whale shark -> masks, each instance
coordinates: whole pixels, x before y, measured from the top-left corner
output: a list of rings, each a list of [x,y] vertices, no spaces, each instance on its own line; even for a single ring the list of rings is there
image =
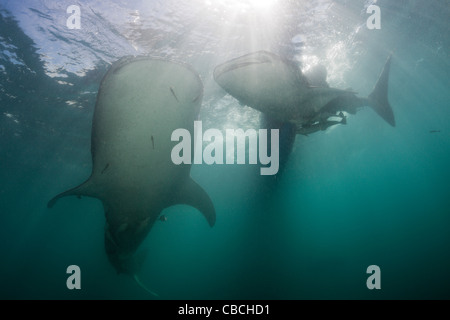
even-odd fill
[[[242,104],[263,112],[269,118],[280,123],[292,123],[296,129],[296,133],[305,135],[325,129],[333,125],[346,123],[346,117],[343,112],[354,114],[362,107],[369,106],[391,126],[395,126],[395,119],[393,111],[388,100],[388,84],[391,55],[389,55],[379,78],[371,94],[366,97],[359,97],[351,90],[343,90],[329,87],[323,79],[323,72],[317,72],[318,76],[314,79],[309,80],[294,61],[289,60],[267,51],[259,51],[236,58],[217,66],[213,73],[214,80],[228,93],[235,98]]]
[[[139,285],[145,288],[136,276],[141,262],[136,256],[136,251],[164,209],[177,204],[184,204],[192,206],[201,212],[211,227],[215,224],[216,217],[213,203],[207,193],[190,176],[190,164],[175,165],[171,160],[171,152],[172,148],[171,135],[174,130],[183,128],[192,133],[194,121],[198,116],[203,95],[203,85],[199,76],[190,66],[180,63],[161,59],[140,56],[138,57],[124,57],[112,65],[101,82],[94,111],[91,138],[92,172],[88,179],[80,185],[57,195],[48,202],[48,207],[52,208],[58,199],[67,196],[85,196],[97,198],[103,203],[106,221],[105,234],[105,250],[110,262],[118,273],[125,273],[131,275]]]

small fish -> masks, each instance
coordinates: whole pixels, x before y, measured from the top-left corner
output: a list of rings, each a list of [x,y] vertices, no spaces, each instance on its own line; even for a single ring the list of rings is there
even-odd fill
[[[110,163],[106,164],[104,168],[101,172],[101,174],[105,174],[103,173],[108,169],[109,165],[109,164]]]
[[[175,98],[178,103],[179,101],[172,87],[170,87],[170,90],[173,95]]]
[[[438,130],[430,130],[429,133],[439,133],[442,131]]]
[[[154,137],[152,136],[151,135],[152,147],[154,150]]]
[[[165,215],[161,215],[159,218],[159,220],[163,222],[167,221],[167,217]]]

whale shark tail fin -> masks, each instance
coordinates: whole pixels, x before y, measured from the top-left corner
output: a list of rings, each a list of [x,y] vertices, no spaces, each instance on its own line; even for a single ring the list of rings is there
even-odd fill
[[[152,295],[156,297],[159,297],[159,295],[153,291],[149,289],[146,285],[144,285],[136,273],[134,275],[133,273],[133,278],[138,285],[146,291]]]
[[[386,62],[379,78],[372,92],[368,97],[368,103],[371,108],[380,116],[387,122],[391,125],[395,127],[395,119],[393,111],[388,100],[388,83],[390,66],[392,54],[390,54]]]
[[[129,275],[133,278],[137,285],[155,297],[159,297],[159,295],[147,287],[141,280],[138,275],[147,256],[148,250],[142,249],[131,257],[122,260],[122,265],[123,271]]]

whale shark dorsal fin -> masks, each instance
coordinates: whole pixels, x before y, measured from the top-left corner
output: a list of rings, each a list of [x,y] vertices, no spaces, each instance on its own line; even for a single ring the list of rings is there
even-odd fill
[[[156,297],[159,297],[159,295],[142,282],[138,274],[142,268],[142,266],[147,257],[148,250],[147,250],[143,248],[142,250],[134,254],[133,258],[132,258],[127,261],[128,263],[128,272],[133,278],[137,285],[152,295]]]
[[[172,204],[170,205],[183,204],[189,205],[199,210],[204,216],[211,227],[215,225],[216,217],[214,206],[210,198],[206,192],[190,177],[180,188],[177,195],[173,200]]]
[[[77,196],[93,196],[91,190],[92,183],[90,178],[88,180],[78,186],[61,193],[52,198],[47,204],[47,208],[52,208],[56,202],[58,200],[63,197],[68,196],[76,195]]]

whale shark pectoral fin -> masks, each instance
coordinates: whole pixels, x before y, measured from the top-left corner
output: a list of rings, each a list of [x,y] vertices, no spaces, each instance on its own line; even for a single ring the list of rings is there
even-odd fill
[[[77,187],[68,190],[57,195],[50,200],[47,204],[47,208],[52,208],[56,202],[58,200],[63,197],[68,196],[76,195],[77,196],[91,196],[90,188],[92,187],[91,179],[89,179]]]
[[[390,54],[386,62],[379,78],[371,94],[367,98],[369,106],[380,116],[387,122],[392,126],[395,127],[395,119],[393,111],[388,100],[388,87],[389,73],[392,54]]]
[[[179,204],[184,204],[189,205],[199,210],[204,216],[211,227],[214,226],[216,219],[215,209],[213,204],[210,198],[203,188],[195,182],[192,178],[188,178],[185,184],[180,188],[179,192],[172,205]]]

